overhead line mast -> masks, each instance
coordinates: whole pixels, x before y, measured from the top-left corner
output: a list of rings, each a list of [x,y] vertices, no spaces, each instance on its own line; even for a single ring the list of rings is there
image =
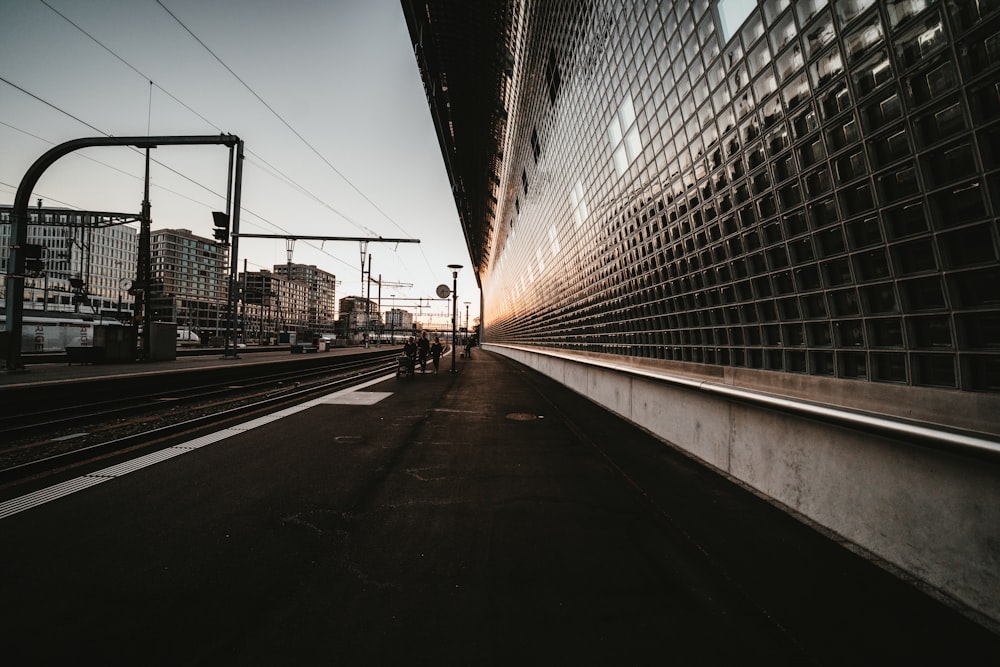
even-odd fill
[[[234,176],[230,169],[229,179],[235,179],[232,230],[238,233],[242,174],[243,142],[239,137],[229,134],[203,136],[169,136],[119,137],[109,136],[73,139],[53,147],[37,159],[26,171],[19,185],[11,215],[11,245],[5,287],[6,320],[5,325],[7,354],[6,371],[23,371],[24,367],[21,358],[21,331],[23,320],[25,266],[28,224],[28,203],[33,189],[46,170],[60,158],[82,148],[124,146],[149,149],[164,145],[176,146],[189,145],[223,145],[229,147],[231,152],[236,148],[238,160]],[[230,292],[232,292],[233,275],[237,269],[236,261],[237,247],[234,239],[232,250],[232,263],[230,273]],[[231,326],[236,324],[231,314]],[[231,205],[227,200],[227,211]]]

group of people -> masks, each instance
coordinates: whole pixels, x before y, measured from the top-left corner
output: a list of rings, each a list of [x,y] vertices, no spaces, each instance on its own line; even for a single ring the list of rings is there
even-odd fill
[[[438,374],[440,358],[443,351],[443,345],[437,336],[434,337],[434,341],[430,342],[426,332],[423,332],[418,340],[413,337],[409,337],[403,349],[405,355],[415,360],[420,364],[421,372],[426,372],[427,359],[430,357],[433,365],[433,373]]]

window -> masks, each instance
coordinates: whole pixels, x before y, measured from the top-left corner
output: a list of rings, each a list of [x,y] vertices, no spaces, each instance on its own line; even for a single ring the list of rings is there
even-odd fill
[[[608,130],[608,137],[611,145],[616,172],[619,175],[623,174],[629,165],[640,153],[642,148],[637,125],[635,109],[631,96],[626,96],[625,100],[614,116]]]
[[[555,51],[550,51],[549,58],[545,73],[548,90],[551,103],[554,104],[558,95],[559,90],[561,83],[561,75],[557,60]]]
[[[727,42],[734,36],[739,28],[750,15],[756,6],[756,0],[718,0],[716,6],[722,31],[723,40]]]
[[[574,221],[576,227],[581,226],[589,214],[587,206],[584,200],[584,191],[582,182],[578,180],[574,186],[570,194],[570,198]]]

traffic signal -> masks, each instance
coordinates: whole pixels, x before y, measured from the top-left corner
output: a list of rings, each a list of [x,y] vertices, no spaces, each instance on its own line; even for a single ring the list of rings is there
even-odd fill
[[[22,246],[25,257],[25,270],[28,275],[34,277],[40,276],[44,271],[43,246],[35,244],[25,244]]]
[[[213,211],[214,229],[213,234],[218,243],[222,245],[228,245],[230,238],[229,226],[230,224],[229,216],[224,212]]]

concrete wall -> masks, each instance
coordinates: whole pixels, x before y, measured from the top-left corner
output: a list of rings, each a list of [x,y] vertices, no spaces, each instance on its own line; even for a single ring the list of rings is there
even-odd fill
[[[508,356],[560,382],[789,509],[908,574],[945,597],[986,617],[985,622],[1000,628],[1000,440],[995,433],[950,445],[946,436],[936,447],[934,435],[924,433],[919,446],[902,431],[871,429],[851,423],[852,413],[821,415],[765,405],[774,394],[761,394],[762,402],[754,402],[751,389],[727,393],[727,374],[708,380],[603,359],[520,347],[484,345],[485,349]],[[802,396],[779,401],[802,404]]]

